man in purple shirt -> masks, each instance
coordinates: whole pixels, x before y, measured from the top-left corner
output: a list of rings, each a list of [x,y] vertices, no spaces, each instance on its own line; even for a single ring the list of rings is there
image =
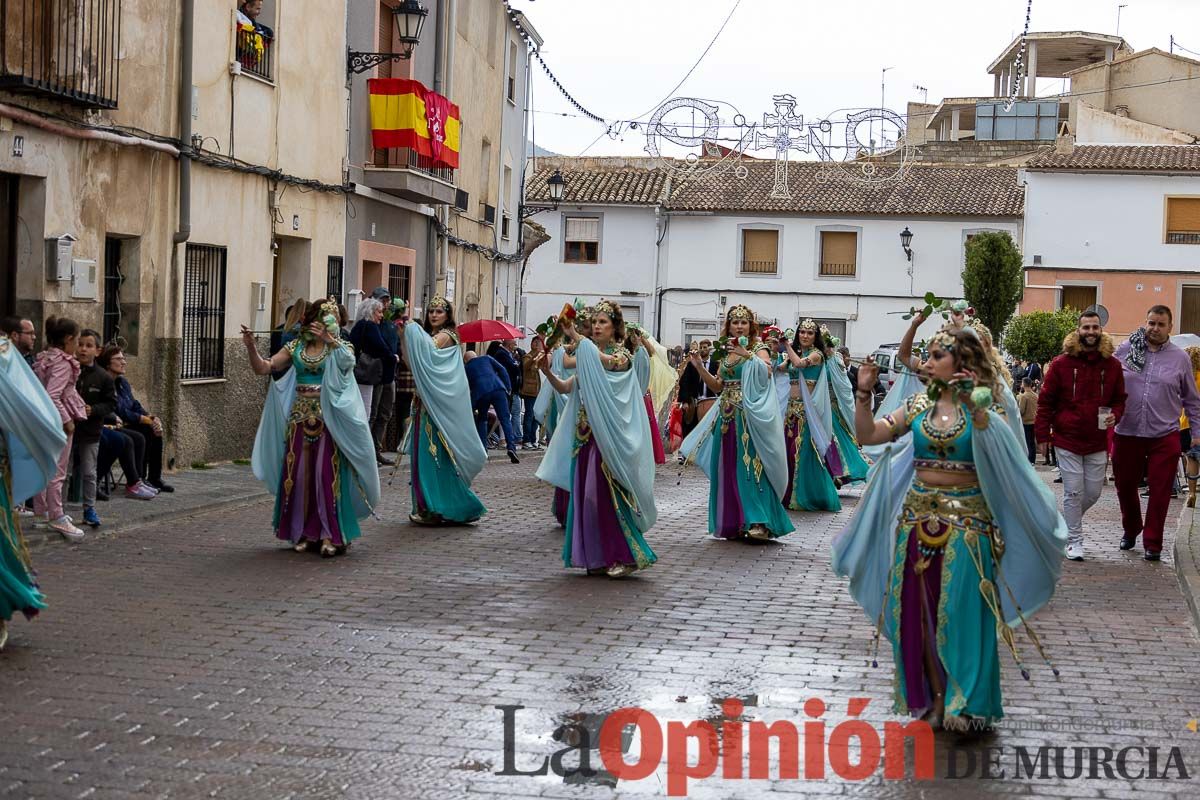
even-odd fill
[[[1179,419],[1181,409],[1186,410],[1189,419],[1200,418],[1200,401],[1188,354],[1169,340],[1173,322],[1172,313],[1166,306],[1156,305],[1149,309],[1145,326],[1132,334],[1128,341],[1119,346],[1115,355],[1122,363],[1127,397],[1125,412],[1115,430],[1114,471],[1123,524],[1122,550],[1130,550],[1142,533],[1145,561],[1159,561],[1161,553],[1164,526],[1177,464],[1180,456]],[[1148,479],[1149,499],[1144,522],[1138,489],[1143,475]],[[1200,441],[1199,430],[1193,432],[1192,445]]]

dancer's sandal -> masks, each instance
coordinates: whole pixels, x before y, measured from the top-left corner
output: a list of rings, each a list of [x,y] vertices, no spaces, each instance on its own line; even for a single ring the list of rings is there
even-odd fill
[[[331,541],[327,539],[322,539],[320,547],[320,555],[324,558],[331,558],[338,555],[338,548],[332,545]]]
[[[609,567],[606,571],[607,576],[611,578],[623,578],[633,573],[636,569],[633,565],[620,564]]]

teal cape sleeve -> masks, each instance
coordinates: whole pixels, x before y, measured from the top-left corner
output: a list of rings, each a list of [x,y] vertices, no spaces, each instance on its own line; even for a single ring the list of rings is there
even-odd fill
[[[1027,454],[998,413],[988,412],[988,427],[973,429],[973,447],[980,486],[1004,544],[997,584],[1005,624],[1014,628],[1042,607],[1052,596],[1059,577],[1066,540],[1066,524],[1056,507],[1055,498],[1027,461]],[[882,611],[901,507],[914,477],[911,444],[887,444],[868,476],[868,486],[849,524],[833,538],[832,567],[836,575],[850,578],[850,592],[872,622],[878,620]],[[884,632],[892,638],[891,620],[883,618]]]
[[[891,414],[901,409],[909,397],[925,391],[925,387],[914,372],[904,367],[899,377],[893,384],[875,414],[875,420],[881,420],[886,414]],[[890,449],[895,457],[907,449],[908,453],[907,458],[912,459],[911,432],[906,431],[896,442],[879,445],[862,446],[863,451],[873,462],[881,457],[885,451]]]
[[[799,386],[805,409],[805,422],[819,454],[824,459],[831,445],[833,433],[832,405],[828,370],[822,369],[813,391],[808,390],[807,382],[802,375]]]
[[[361,519],[370,515],[380,498],[380,485],[373,440],[359,391],[353,376],[354,357],[347,346],[332,348],[324,364],[321,388],[321,406],[324,423],[339,450],[352,469],[358,488],[352,495],[356,517]],[[261,480],[273,495],[279,490],[287,446],[286,435],[287,422],[295,397],[296,378],[294,369],[290,369],[278,380],[269,382],[268,392],[253,449],[252,466],[254,475]]]
[[[763,465],[763,471],[778,497],[785,497],[788,487],[788,476],[783,425],[777,388],[771,377],[769,366],[758,357],[751,357],[742,365],[741,382],[743,401],[743,418],[754,444],[756,452]],[[680,453],[685,459],[697,461],[710,480],[716,479],[711,470],[710,448],[714,446],[713,431],[718,422],[721,403],[715,402],[701,421],[681,445]]]
[[[566,403],[566,397],[558,393],[548,380],[542,380],[533,410],[535,418],[541,424],[545,424],[553,407],[557,402],[560,412]],[[564,366],[565,348],[559,347],[552,352],[550,372],[564,381],[567,377]]]
[[[56,473],[58,459],[67,443],[59,413],[41,383],[18,350],[6,337],[0,335],[0,424],[8,451],[14,504],[20,504],[42,490]]]
[[[428,333],[417,323],[404,326],[405,354],[413,374],[415,386],[424,412],[429,414],[454,458],[456,469],[469,485],[486,464],[487,453],[479,436],[471,405],[470,392],[462,356],[458,347],[437,347]]]
[[[1016,438],[1017,442],[1024,446],[1025,438],[1023,423],[1015,396],[1003,378],[998,378],[999,388],[999,404],[1005,409],[1005,422]]]
[[[540,479],[566,491],[571,491],[571,463],[574,453],[575,422],[581,405],[586,410],[587,420],[608,472],[614,481],[626,490],[633,499],[635,522],[640,532],[645,532],[655,524],[657,513],[653,491],[655,467],[651,435],[643,398],[644,392],[634,370],[610,371],[601,364],[599,351],[591,340],[583,339],[575,352],[577,363],[574,383],[566,408],[536,475]]]
[[[643,395],[650,389],[651,367],[651,359],[645,347],[639,347],[633,358],[633,370],[637,378],[638,383],[642,390]]]
[[[834,357],[825,358],[823,364],[825,371],[829,374],[830,384],[840,412],[847,425],[852,426],[855,414],[853,390],[847,372],[842,366],[839,358],[837,363],[832,362]]]

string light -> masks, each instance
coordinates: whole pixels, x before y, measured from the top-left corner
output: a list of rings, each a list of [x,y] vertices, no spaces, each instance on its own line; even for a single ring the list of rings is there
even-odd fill
[[[1024,63],[1028,40],[1031,16],[1032,0],[1027,0],[1026,18],[1020,46],[1015,62],[1016,74],[1009,96],[1004,105],[1005,112],[1011,111],[1021,91],[1025,75],[1025,67]]]

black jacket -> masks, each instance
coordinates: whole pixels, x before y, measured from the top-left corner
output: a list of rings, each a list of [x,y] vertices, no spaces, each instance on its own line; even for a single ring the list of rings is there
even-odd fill
[[[75,441],[87,444],[99,441],[105,419],[116,412],[116,398],[115,383],[109,372],[94,363],[89,366],[82,366],[77,383],[77,389],[85,404],[90,406],[91,412],[87,419],[77,423],[75,431]]]
[[[678,401],[685,403],[689,403],[701,398],[714,396],[703,381],[699,373],[692,364],[688,363],[684,368],[679,380]],[[719,367],[715,360],[710,359],[707,367],[709,372],[716,375]]]

